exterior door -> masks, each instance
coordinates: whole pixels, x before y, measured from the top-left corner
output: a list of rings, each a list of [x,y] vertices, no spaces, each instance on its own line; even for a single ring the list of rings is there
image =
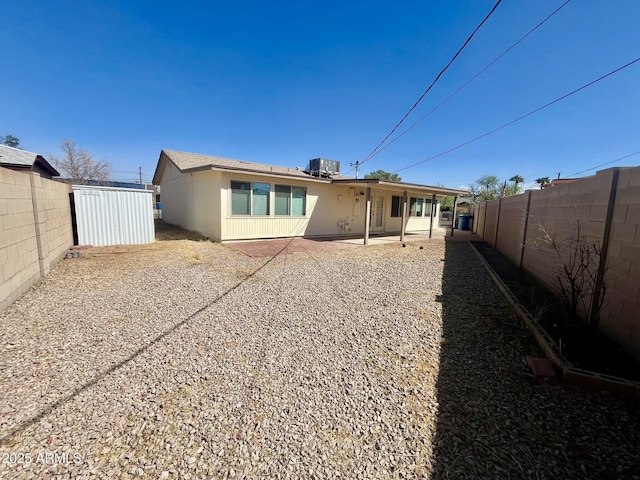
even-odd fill
[[[374,195],[374,204],[372,209],[371,230],[374,231],[382,231],[384,222],[384,195]]]

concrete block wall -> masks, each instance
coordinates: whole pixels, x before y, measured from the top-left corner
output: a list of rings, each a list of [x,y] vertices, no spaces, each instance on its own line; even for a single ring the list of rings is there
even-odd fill
[[[473,225],[473,233],[474,233],[481,238],[483,238],[484,234],[485,219],[486,213],[486,203],[482,203],[480,204],[475,204],[473,207],[474,222]]]
[[[482,238],[486,241],[493,247],[495,243],[495,238],[496,230],[498,222],[498,212],[500,204],[499,200],[492,201],[486,202],[485,206],[485,210],[484,229]]]
[[[35,202],[36,226],[40,236],[39,247],[42,275],[48,274],[52,266],[62,258],[73,244],[72,222],[69,196],[71,192],[70,185],[48,180],[36,175],[32,175],[32,190]]]
[[[523,249],[523,243],[526,219],[527,219],[527,209],[529,197],[532,193],[528,192],[522,195],[502,198],[500,208],[500,216],[498,225],[497,244],[495,248],[500,250],[503,254],[516,265],[519,266]]]
[[[0,167],[0,309],[5,308],[25,292],[59,260],[73,244],[69,198],[70,186],[42,178],[34,173],[17,172]]]
[[[522,267],[533,274],[556,292],[560,291],[558,280],[564,261],[568,262],[569,247],[574,247],[579,237],[591,244],[602,246],[605,230],[605,223],[613,173],[609,170],[575,182],[541,190],[532,191],[527,232],[525,243]],[[552,238],[560,247],[560,256],[551,246]]]
[[[563,264],[557,252],[551,247],[551,238],[561,245],[569,245],[573,239],[581,238],[600,247],[605,243],[605,238],[609,243],[604,280],[606,286],[605,305],[601,322],[601,330],[621,344],[636,357],[640,359],[640,167],[627,168],[614,168],[600,171],[595,175],[574,182],[503,199],[498,219],[498,201],[484,203],[487,214],[483,232],[477,225],[476,233],[517,264],[518,248],[523,244],[522,267],[559,294],[558,276]],[[615,194],[609,234],[607,239],[607,216],[612,186]],[[526,195],[531,196],[527,220]],[[493,243],[497,224],[498,228],[497,242]],[[524,227],[525,221],[527,225],[525,236]],[[482,211],[482,204],[477,211]]]
[[[605,299],[607,305],[602,318],[602,328],[623,345],[640,357],[640,168],[620,169],[613,213],[607,260],[607,268],[604,279],[607,289]]]

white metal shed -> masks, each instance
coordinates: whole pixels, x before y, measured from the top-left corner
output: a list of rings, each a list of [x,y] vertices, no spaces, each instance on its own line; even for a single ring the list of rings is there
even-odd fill
[[[107,246],[112,245],[140,244],[153,243],[155,238],[153,211],[153,192],[148,190],[84,185],[73,185],[73,204],[75,208],[75,223],[74,227],[77,231],[77,245]]]

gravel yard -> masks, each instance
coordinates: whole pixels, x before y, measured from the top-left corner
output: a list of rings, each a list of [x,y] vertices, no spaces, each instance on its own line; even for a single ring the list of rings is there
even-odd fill
[[[218,244],[183,239],[127,248],[123,254],[93,248],[87,258],[62,261],[46,278],[0,315],[0,478],[150,478],[157,479],[222,478],[468,478],[472,479],[531,478],[640,478],[640,413],[635,403],[536,380],[525,367],[526,354],[540,355],[523,326],[519,325],[467,244],[439,240],[387,245],[251,258]]]

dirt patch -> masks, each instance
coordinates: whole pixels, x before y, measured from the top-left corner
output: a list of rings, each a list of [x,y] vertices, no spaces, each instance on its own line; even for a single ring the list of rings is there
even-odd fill
[[[619,345],[601,333],[592,334],[585,324],[566,321],[563,307],[559,298],[531,275],[521,270],[508,259],[484,242],[472,242],[477,251],[482,255],[517,298],[539,322],[555,341],[564,357],[576,367],[608,375],[616,376],[640,382],[640,363]]]
[[[160,219],[155,219],[155,238],[157,242],[176,240],[208,241],[209,239],[197,232],[184,230],[177,226],[169,224]]]

